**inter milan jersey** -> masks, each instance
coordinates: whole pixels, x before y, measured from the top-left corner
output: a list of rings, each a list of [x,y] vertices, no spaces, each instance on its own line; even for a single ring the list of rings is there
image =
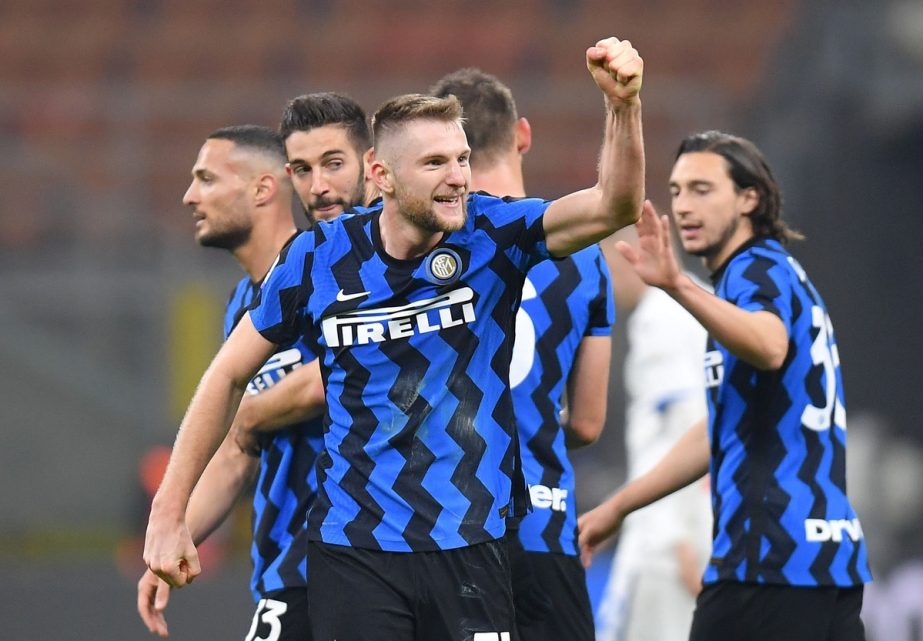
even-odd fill
[[[788,355],[778,371],[760,371],[738,359],[721,345],[709,337],[705,366],[710,425],[712,492],[715,517],[713,554],[704,577],[706,583],[725,580],[804,586],[855,586],[870,580],[862,528],[846,496],[846,418],[839,358],[830,317],[818,293],[799,264],[774,240],[759,238],[744,245],[713,277],[716,294],[746,311],[766,310],[780,317],[789,335]]]
[[[514,324],[526,271],[547,256],[542,219],[549,202],[533,199],[501,199],[475,193],[467,198],[468,218],[462,229],[445,235],[436,247],[418,259],[397,260],[383,250],[379,226],[380,208],[321,224],[300,236],[281,255],[250,312],[255,327],[269,340],[281,345],[303,337],[317,345],[326,386],[325,449],[317,461],[319,494],[309,516],[309,538],[333,544],[391,551],[421,551],[457,548],[499,538],[505,530],[505,517],[522,511],[528,502],[518,463],[518,444],[508,383]]]
[[[561,400],[579,345],[585,336],[610,336],[615,314],[609,272],[602,253],[596,244],[562,260],[541,262],[529,271],[523,290],[522,303],[516,319],[516,336],[510,378],[525,475],[534,509],[520,523],[519,538],[527,551],[578,554],[576,542],[576,508],[574,498],[574,472],[567,455],[564,432],[560,422]]]
[[[317,485],[314,464],[317,454],[323,447],[322,420],[316,420],[299,423],[261,437],[261,458],[258,478],[253,501],[252,541],[251,554],[253,565],[251,588],[255,601],[281,589],[306,586],[306,513],[316,493]],[[312,351],[300,343],[278,350],[250,382],[247,393],[256,394],[273,385],[290,372],[315,358]],[[245,277],[233,291],[226,309],[224,330],[227,337],[254,299],[260,287]]]

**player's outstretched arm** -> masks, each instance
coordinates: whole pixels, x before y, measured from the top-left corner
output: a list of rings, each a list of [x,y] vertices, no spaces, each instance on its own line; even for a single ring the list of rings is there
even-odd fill
[[[611,358],[611,336],[588,336],[583,338],[578,348],[572,369],[567,381],[567,407],[564,424],[567,447],[573,449],[592,444],[597,441],[604,427],[607,409],[608,387]]]
[[[203,377],[181,424],[164,478],[153,500],[145,541],[144,560],[149,568],[173,587],[183,587],[201,572],[196,551],[186,523],[187,505],[194,486],[227,432],[247,383],[276,347],[259,334],[246,314],[219,351]]]
[[[645,168],[639,92],[642,84],[643,61],[630,42],[613,38],[601,40],[586,52],[587,68],[605,98],[606,120],[602,149],[600,154],[598,183],[593,187],[566,196],[549,205],[544,218],[547,247],[553,255],[561,256],[569,254],[604,238],[621,228],[634,223],[640,214],[644,191]]]
[[[646,506],[690,484],[707,473],[710,457],[706,420],[704,418],[692,426],[660,461],[650,471],[625,485],[599,506],[580,516],[578,520],[579,544],[584,565],[588,566],[597,547],[617,531],[626,517],[636,510]]]
[[[242,451],[255,455],[259,450],[258,434],[276,431],[291,424],[316,418],[323,413],[325,406],[325,392],[318,361],[314,360],[292,371],[274,385],[258,394],[248,394],[243,398],[231,428],[238,446]]]
[[[711,336],[738,357],[758,369],[767,370],[779,369],[784,361],[788,350],[788,334],[781,319],[769,311],[746,311],[702,288],[680,269],[670,239],[670,223],[667,216],[658,217],[650,201],[645,201],[641,218],[636,225],[639,238],[638,250],[623,241],[616,244],[617,249],[647,284],[661,288],[690,312],[705,328]]]

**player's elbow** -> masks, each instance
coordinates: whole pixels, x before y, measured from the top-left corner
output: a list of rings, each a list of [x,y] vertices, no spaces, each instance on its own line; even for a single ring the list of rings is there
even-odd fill
[[[624,196],[614,199],[602,198],[597,216],[601,229],[600,234],[601,238],[607,237],[623,228],[634,224],[640,220],[642,208],[642,204],[638,199],[631,196]]]
[[[764,371],[776,371],[782,368],[786,360],[788,352],[788,347],[787,343],[771,343],[763,346],[759,353],[754,355],[749,359],[751,364],[757,369]]]
[[[570,448],[574,448],[585,447],[593,444],[600,438],[603,428],[604,422],[601,418],[595,417],[588,417],[572,416],[566,426],[568,439],[568,444]]]

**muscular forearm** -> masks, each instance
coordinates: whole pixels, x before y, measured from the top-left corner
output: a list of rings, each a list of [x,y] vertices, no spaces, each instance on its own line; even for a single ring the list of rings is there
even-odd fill
[[[153,501],[152,512],[161,512],[177,515],[183,514],[194,487],[209,461],[226,435],[243,392],[243,385],[236,383],[213,365],[205,374],[193,398],[178,432],[169,464],[162,483]]]
[[[674,286],[664,289],[699,321],[714,339],[740,359],[761,370],[773,370],[781,367],[788,350],[788,336],[782,321],[772,313],[763,311],[752,312],[741,309],[698,286],[686,274],[680,274]]]
[[[215,453],[192,492],[186,512],[186,524],[194,544],[198,545],[208,537],[226,518],[242,493],[252,482],[258,470],[260,460],[241,452],[229,435]]]
[[[613,102],[607,99],[607,114],[604,141],[600,156],[598,183],[602,193],[601,204],[603,211],[608,213],[608,228],[601,239],[628,225],[635,223],[640,216],[644,195],[645,159],[642,132],[641,105],[639,98],[635,97],[631,102]]]

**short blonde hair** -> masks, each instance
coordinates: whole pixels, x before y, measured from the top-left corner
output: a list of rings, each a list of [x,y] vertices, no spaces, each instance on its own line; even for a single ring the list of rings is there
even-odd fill
[[[379,107],[371,119],[374,143],[377,147],[381,138],[401,129],[410,122],[423,119],[463,123],[461,104],[454,95],[441,98],[419,94],[406,94],[391,99]]]

